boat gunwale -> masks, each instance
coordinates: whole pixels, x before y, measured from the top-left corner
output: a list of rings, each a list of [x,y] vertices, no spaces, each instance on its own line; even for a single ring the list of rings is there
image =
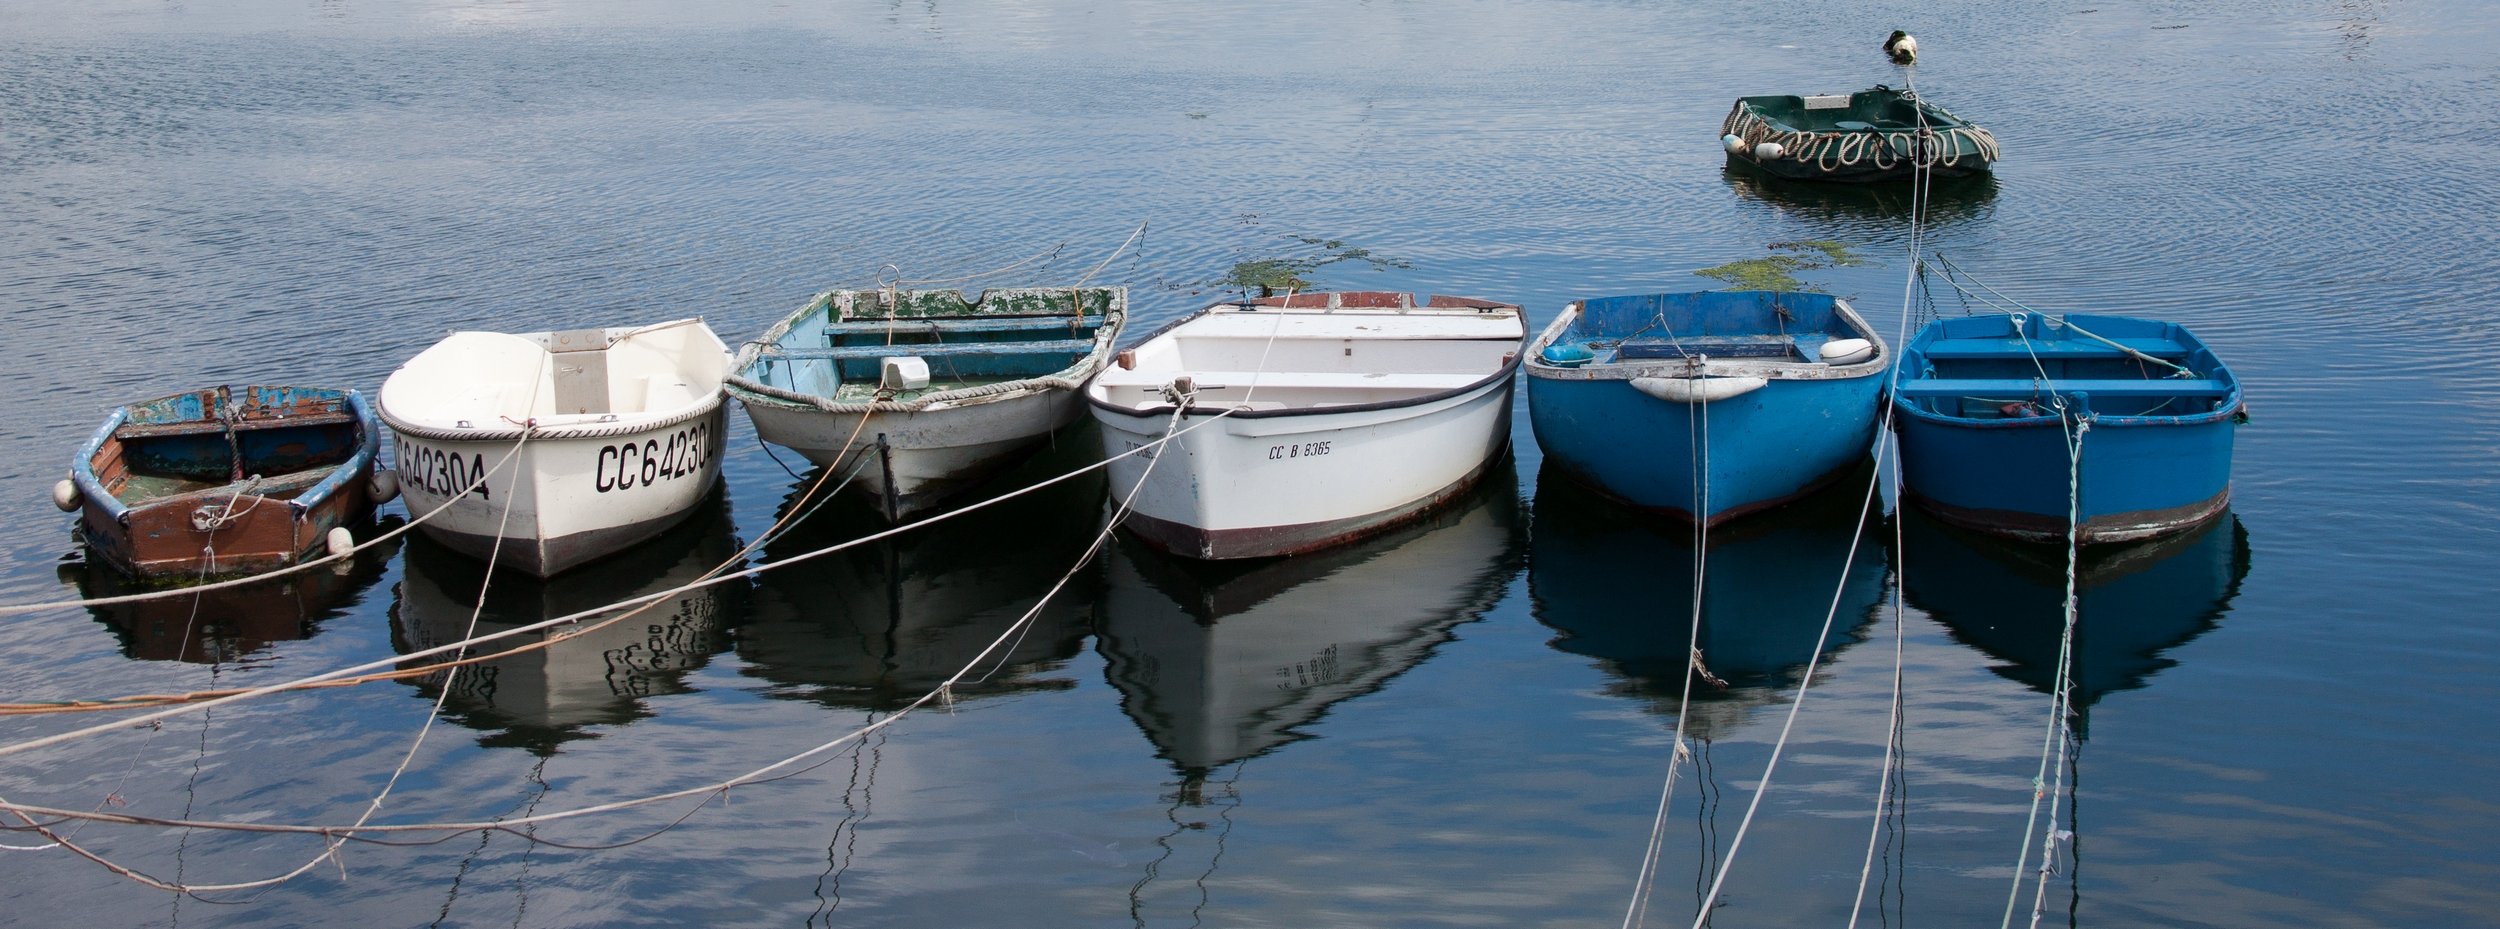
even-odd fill
[[[2211,369],[2199,372],[2199,380],[2217,380],[2228,385],[2229,391],[2217,400],[2213,410],[2173,414],[2113,414],[2087,409],[2083,413],[2094,428],[2112,428],[2202,425],[2230,419],[2245,412],[2244,385],[2205,341],[2186,326],[2169,320],[2090,314],[2039,314],[2063,321],[2071,317],[2089,323],[2099,320],[2160,324],[2175,332],[2187,362],[2201,353],[2214,361]],[[1972,429],[2009,429],[2044,428],[2066,422],[2060,415],[1989,419],[1932,411],[1894,392],[1890,400],[1895,409],[1916,420],[1937,426]],[[1947,338],[1941,335],[1944,318],[1925,325],[1901,353],[1902,371],[1898,384],[1922,383],[1939,384],[1962,380],[1999,380],[2003,378],[1966,378],[1929,374],[1922,363],[1927,358],[1923,346]],[[2103,378],[2034,378],[2034,396],[2045,394],[2063,397],[2091,391],[2058,388],[2059,381],[2107,380]],[[2151,384],[2167,378],[2145,378]],[[2016,333],[2026,342],[2039,341]]]
[[[787,410],[850,414],[922,412],[942,403],[941,409],[973,406],[1054,391],[1077,391],[1107,364],[1127,316],[1126,286],[1078,287],[987,288],[969,307],[986,301],[991,290],[1028,291],[1108,291],[1110,296],[1102,322],[1094,330],[1091,349],[1073,365],[1048,374],[933,392],[907,400],[848,402],[761,383],[743,374],[765,360],[765,349],[778,346],[801,320],[819,311],[831,323],[831,303],[838,294],[869,292],[837,288],[820,292],[754,339],[743,342],[733,357],[723,385],[729,394],[745,404],[758,404]],[[939,316],[895,316],[896,320],[923,322],[950,318]],[[992,318],[975,314],[957,318]],[[1021,343],[999,342],[1002,347]]]
[[[1465,384],[1411,397],[1357,404],[1265,410],[1240,409],[1230,405],[1202,408],[1192,404],[1183,417],[1226,415],[1236,418],[1257,419],[1301,417],[1346,413],[1363,413],[1412,407],[1465,395],[1516,377],[1527,356],[1524,310],[1514,304],[1480,301],[1491,305],[1472,307],[1416,307],[1412,309],[1473,310],[1505,309],[1522,321],[1522,332],[1508,361],[1493,372]],[[1140,419],[1170,415],[1177,405],[1169,402],[1143,407],[1116,404],[1097,395],[1096,384],[1088,383],[1083,391],[1088,404],[1096,409]],[[1142,346],[1228,306],[1252,306],[1258,308],[1243,312],[1266,312],[1270,309],[1247,299],[1215,303],[1158,327],[1137,344]],[[1388,308],[1329,308],[1284,306],[1273,308],[1279,316],[1294,314],[1324,315],[1344,311],[1356,313],[1377,312]],[[1450,338],[1431,341],[1512,341],[1507,339],[1479,338]]]
[[[726,402],[718,391],[690,404],[662,414],[615,414],[565,414],[569,416],[597,416],[605,418],[579,423],[543,424],[539,418],[509,428],[467,429],[406,421],[383,409],[380,417],[397,434],[430,440],[451,442],[514,441],[527,437],[533,441],[568,440],[606,438],[659,430],[700,418],[720,408]]]
[[[328,475],[291,497],[270,501],[288,505],[295,520],[325,503],[354,477],[378,466],[380,439],[375,408],[355,388],[295,387],[288,385],[244,385],[247,390],[276,388],[333,394],[347,407],[359,434],[355,451],[338,463],[327,465]],[[169,496],[132,505],[107,490],[94,470],[94,461],[108,442],[121,443],[117,431],[127,420],[131,407],[193,394],[199,390],[187,390],[116,407],[82,445],[72,461],[70,478],[88,505],[96,507],[118,524],[126,524],[132,512],[190,500],[198,493],[213,493],[216,488]],[[256,421],[274,426],[285,423],[281,418]],[[256,494],[242,494],[257,499],[268,499]]]
[[[1562,381],[1626,381],[1646,377],[1692,380],[1719,377],[1762,377],[1778,380],[1847,380],[1881,374],[1894,363],[1894,350],[1845,298],[1834,297],[1834,311],[1843,323],[1873,345],[1877,352],[1867,360],[1844,365],[1808,362],[1738,359],[1708,359],[1700,361],[1690,358],[1585,363],[1575,366],[1553,365],[1542,361],[1542,351],[1556,342],[1584,313],[1585,299],[1572,301],[1528,346],[1522,356],[1529,378]],[[1745,291],[1687,291],[1632,296],[1645,298]]]
[[[1871,125],[1863,129],[1832,127],[1806,127],[1787,122],[1765,107],[1765,101],[1798,100],[1797,113],[1805,112],[1804,101],[1809,97],[1843,96],[1839,94],[1760,94],[1739,96],[1736,102],[1765,122],[1784,131],[1798,133],[1915,133],[1920,127],[1915,126],[1894,128]],[[1881,85],[1866,90],[1850,92],[1851,104],[1844,112],[1855,109],[1858,96],[1871,93],[1889,94],[1895,101],[1908,103],[1928,120],[1927,129],[1980,129],[1976,125],[1921,97]]]
[[[462,427],[456,424],[470,421],[454,418],[451,425],[410,419],[393,413],[379,390],[374,405],[382,422],[398,434],[437,441],[516,441],[527,437],[533,441],[607,438],[645,432],[677,425],[705,416],[725,402],[722,386],[716,385],[712,390],[682,405],[658,412],[622,413],[579,413],[533,416],[523,422],[503,421],[511,425],[501,428]],[[715,346],[722,343],[700,315],[638,326],[599,327],[607,334],[607,350],[641,333],[693,324],[710,334]],[[552,337],[560,330],[518,333],[483,330],[456,330],[401,364],[382,384],[386,392],[394,378],[417,360],[462,332],[482,332],[537,341],[534,337]]]

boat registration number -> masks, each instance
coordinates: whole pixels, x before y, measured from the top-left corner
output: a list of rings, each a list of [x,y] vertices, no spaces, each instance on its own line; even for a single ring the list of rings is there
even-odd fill
[[[398,470],[402,486],[420,490],[437,497],[451,497],[459,494],[475,481],[474,495],[481,499],[492,500],[491,489],[485,479],[487,469],[482,453],[474,453],[466,459],[456,453],[409,441],[403,436],[399,441]]]
[[[1330,454],[1332,442],[1327,441],[1270,446],[1267,455],[1268,460],[1285,460],[1306,457],[1314,457]]]
[[[715,451],[709,421],[696,421],[664,437],[603,446],[599,452],[594,478],[597,493],[610,493],[702,474]]]

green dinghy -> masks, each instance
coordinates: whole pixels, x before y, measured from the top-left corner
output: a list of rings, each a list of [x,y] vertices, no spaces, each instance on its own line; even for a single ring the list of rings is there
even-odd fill
[[[1869,182],[1909,178],[1922,163],[1938,176],[1958,176],[1987,172],[1999,156],[1999,145],[1991,133],[1917,97],[1914,91],[1879,86],[1852,94],[1747,96],[1739,98],[1722,125],[1722,142],[1731,164],[1745,163],[1782,178]]]

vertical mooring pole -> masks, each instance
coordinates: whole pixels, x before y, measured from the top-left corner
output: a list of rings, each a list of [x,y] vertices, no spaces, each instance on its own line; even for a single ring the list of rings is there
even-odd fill
[[[883,495],[883,507],[885,516],[889,523],[895,523],[899,520],[897,489],[895,484],[891,458],[891,450],[885,433],[878,433],[877,443],[884,486]]]

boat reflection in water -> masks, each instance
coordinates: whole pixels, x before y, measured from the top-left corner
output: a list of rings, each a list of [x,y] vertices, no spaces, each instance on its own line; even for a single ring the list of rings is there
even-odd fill
[[[1319,718],[1338,702],[1370,692],[1424,660],[1459,624],[1478,618],[1498,600],[1520,568],[1522,522],[1514,472],[1505,457],[1479,485],[1446,509],[1373,539],[1295,557],[1234,564],[1202,564],[1164,556],[1124,538],[1110,558],[1097,638],[1111,683],[1124,695],[1123,708],[1191,787],[1217,767],[1257,755],[1301,737],[1294,730]]]
[[[1124,535],[1108,556],[1096,641],[1124,710],[1180,776],[1174,792],[1163,796],[1172,830],[1154,841],[1161,851],[1130,890],[1132,919],[1167,908],[1197,913],[1234,822],[1243,762],[1306,736],[1300,731],[1343,701],[1376,691],[1429,656],[1460,624],[1475,620],[1497,603],[1521,569],[1523,520],[1512,459],[1501,455],[1483,480],[1445,508],[1377,536],[1299,556],[1239,562],[1201,562],[1175,558]],[[1186,886],[1158,887],[1166,879]]]
[[[2074,656],[2076,736],[2083,737],[2088,708],[2105,694],[2144,686],[2151,676],[2176,663],[2164,653],[2216,627],[2250,568],[2250,548],[2245,529],[2226,511],[2224,517],[2178,537],[2087,551],[2077,579],[2079,598]],[[1943,524],[1913,507],[1904,518],[1906,603],[1934,617],[1958,639],[2005,663],[1995,671],[2044,694],[2054,686],[2063,630],[2065,551],[2062,546],[2015,543],[1983,536]]]
[[[744,672],[782,685],[771,693],[881,712],[909,705],[970,664],[1065,575],[1098,531],[1103,481],[1096,472],[890,538],[760,575],[753,610],[737,636],[736,652],[750,667]],[[1082,571],[1035,617],[1033,627],[981,662],[981,669],[951,690],[956,699],[1017,692],[1074,688],[1074,679],[1050,675],[1081,650],[1094,591],[1091,571]],[[768,559],[789,558],[885,530],[889,525],[865,508],[836,501],[821,508],[801,498],[825,471],[810,471],[781,507],[781,517],[802,504],[814,511],[763,549]],[[1096,439],[1080,430],[1055,436],[1055,445],[939,509],[998,496],[1089,464]]]
[[[591,628],[630,607],[543,632],[496,640],[473,650],[471,654],[507,654],[459,669],[445,704],[446,716],[485,734],[483,745],[525,747],[543,754],[572,739],[594,737],[588,727],[628,723],[648,715],[640,699],[682,691],[681,675],[699,667],[726,645],[720,628],[743,611],[748,581],[734,580],[661,599],[620,621]],[[477,635],[519,627],[688,584],[738,552],[725,492],[716,488],[684,522],[650,541],[545,580],[499,571],[488,586],[485,563],[424,538],[412,538],[392,619],[394,648],[404,653],[462,640],[475,610]],[[412,680],[429,698],[439,693],[449,672],[440,671]]]
[[[1859,241],[1898,227],[1903,217],[1911,214],[1913,187],[1908,184],[1867,184],[1801,183],[1771,176],[1759,169],[1742,163],[1729,165],[1722,173],[1722,181],[1740,198],[1762,204],[1776,212],[1804,219],[1840,238]],[[1939,227],[1990,217],[1999,185],[1994,173],[1983,173],[1959,178],[1936,178],[1924,206],[1925,221]]]
[[[138,660],[219,664],[243,660],[277,642],[311,638],[323,620],[338,613],[382,577],[401,544],[398,537],[354,554],[349,560],[244,585],[161,599],[89,607],[90,614],[113,631],[126,657]],[[61,564],[63,583],[74,584],[82,599],[98,599],[165,590],[177,586],[161,582],[136,582],[101,559]],[[396,516],[357,529],[358,538],[370,538],[399,524]]]
[[[1707,741],[1743,722],[1755,707],[1779,700],[1779,691],[1797,685],[1833,605],[1835,583],[1842,586],[1825,655],[1862,640],[1882,597],[1887,549],[1879,521],[1869,520],[1853,559],[1849,549],[1859,530],[1868,469],[1862,466],[1820,491],[1789,505],[1710,531],[1698,637],[1693,636],[1694,531],[1691,524],[1628,512],[1549,470],[1540,473],[1530,555],[1529,588],[1535,618],[1560,634],[1551,644],[1561,651],[1595,658],[1620,680],[1611,692],[1647,700],[1658,713],[1672,715],[1685,692],[1689,645],[1697,644],[1709,672],[1725,684],[1694,677],[1687,733]]]

